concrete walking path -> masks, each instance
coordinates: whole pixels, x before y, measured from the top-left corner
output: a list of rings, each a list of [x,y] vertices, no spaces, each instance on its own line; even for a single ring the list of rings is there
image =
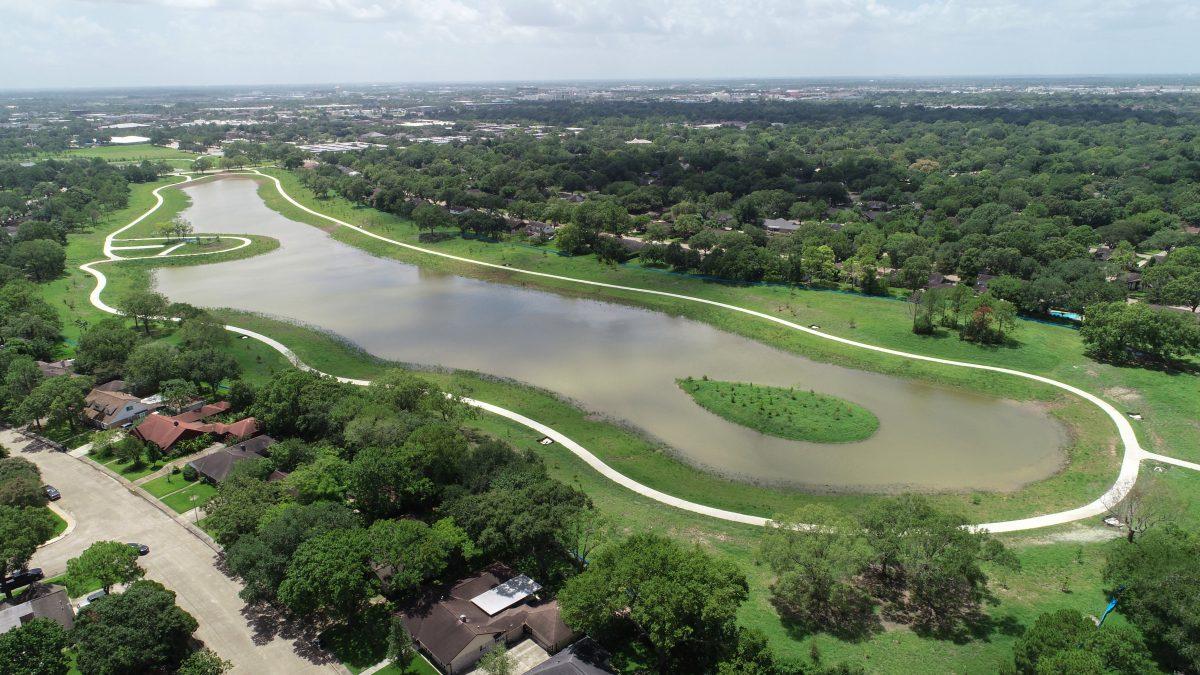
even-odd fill
[[[272,181],[281,197],[300,210],[372,238],[407,249],[460,262],[509,272],[610,289],[667,297],[714,306],[773,322],[795,330],[850,346],[913,360],[987,371],[1029,379],[1067,391],[1088,401],[1102,410],[1117,427],[1124,450],[1120,470],[1112,486],[1092,502],[1071,510],[1013,520],[979,524],[974,527],[996,533],[1021,531],[1064,524],[1102,515],[1126,495],[1136,482],[1142,459],[1153,459],[1200,470],[1200,465],[1149,453],[1141,447],[1132,426],[1122,413],[1103,399],[1077,387],[1046,377],[1018,370],[928,356],[873,345],[830,334],[765,313],[730,304],[688,295],[581,279],[475,260],[391,239],[311,209],[292,198],[284,189],[279,179],[255,170],[237,175],[253,175]],[[615,470],[582,446],[552,428],[512,411],[481,401],[462,399],[468,404],[519,423],[560,443],[604,476],[639,494],[664,504],[696,513],[734,522],[763,526],[771,521],[767,518],[724,510],[678,498],[637,482]],[[114,315],[120,312],[101,301],[100,295],[108,280],[91,265],[122,259],[112,253],[112,239],[140,222],[160,207],[164,201],[159,191],[167,187],[177,187],[195,179],[186,174],[181,182],[155,189],[156,205],[129,224],[113,232],[104,240],[107,259],[79,266],[97,278],[97,286],[90,295],[91,304]],[[227,330],[259,340],[282,354],[296,367],[315,372],[284,344],[265,335],[230,325]],[[359,385],[370,384],[365,380],[337,377],[339,381]]]

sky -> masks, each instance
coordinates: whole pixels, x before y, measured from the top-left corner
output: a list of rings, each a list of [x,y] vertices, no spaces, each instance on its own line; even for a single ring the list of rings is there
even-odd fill
[[[1195,74],[1200,70],[1200,0],[0,0],[0,88],[118,87],[187,85],[606,79],[694,79],[855,76],[920,76],[1138,74]]]

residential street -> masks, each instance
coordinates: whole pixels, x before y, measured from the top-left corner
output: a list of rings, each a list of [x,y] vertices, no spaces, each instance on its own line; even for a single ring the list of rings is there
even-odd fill
[[[292,640],[276,636],[257,645],[255,631],[242,612],[245,603],[237,596],[241,586],[214,567],[215,551],[181,524],[110,476],[84,461],[59,452],[13,453],[39,465],[45,482],[61,490],[62,498],[56,504],[76,519],[76,527],[69,535],[38,550],[30,565],[42,568],[48,578],[64,572],[67,560],[76,556],[92,542],[103,539],[147,544],[152,551],[140,560],[148,578],[159,582],[177,593],[177,603],[196,618],[200,626],[195,636],[235,665],[234,672],[249,673],[344,672],[339,664],[317,665],[296,654]],[[0,432],[0,442],[14,450],[24,445],[8,431]]]

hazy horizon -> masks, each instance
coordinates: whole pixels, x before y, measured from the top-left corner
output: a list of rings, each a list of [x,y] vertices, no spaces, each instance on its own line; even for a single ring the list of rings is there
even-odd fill
[[[1200,71],[1195,33],[1200,26],[1200,5],[1186,0],[1123,0],[1116,2],[1073,0],[766,0],[750,6],[713,0],[665,0],[653,4],[624,0],[573,3],[562,0],[454,0],[434,3],[411,0],[7,0],[0,8],[0,36],[8,46],[0,56],[0,89],[126,88],[186,86],[292,86],[319,83],[463,83],[789,79],[908,79],[1184,76]]]

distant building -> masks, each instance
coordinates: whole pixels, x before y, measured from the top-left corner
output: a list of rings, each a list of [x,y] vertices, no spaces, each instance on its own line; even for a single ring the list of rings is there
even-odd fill
[[[415,642],[439,668],[451,675],[467,671],[488,651],[498,645],[513,643],[528,636],[549,653],[556,653],[574,639],[575,633],[561,621],[557,600],[543,600],[539,595],[541,586],[525,575],[518,575],[504,565],[496,564],[454,585],[445,595],[428,598],[401,614],[401,619]]]
[[[799,229],[800,222],[781,218],[770,218],[763,221],[763,228],[771,232],[786,233],[790,233]]]
[[[55,377],[65,375],[74,375],[73,369],[74,359],[66,359],[53,362],[36,361],[36,365],[44,377]]]
[[[940,273],[935,272],[930,274],[929,278],[925,287],[926,289],[951,288],[957,285]]]

